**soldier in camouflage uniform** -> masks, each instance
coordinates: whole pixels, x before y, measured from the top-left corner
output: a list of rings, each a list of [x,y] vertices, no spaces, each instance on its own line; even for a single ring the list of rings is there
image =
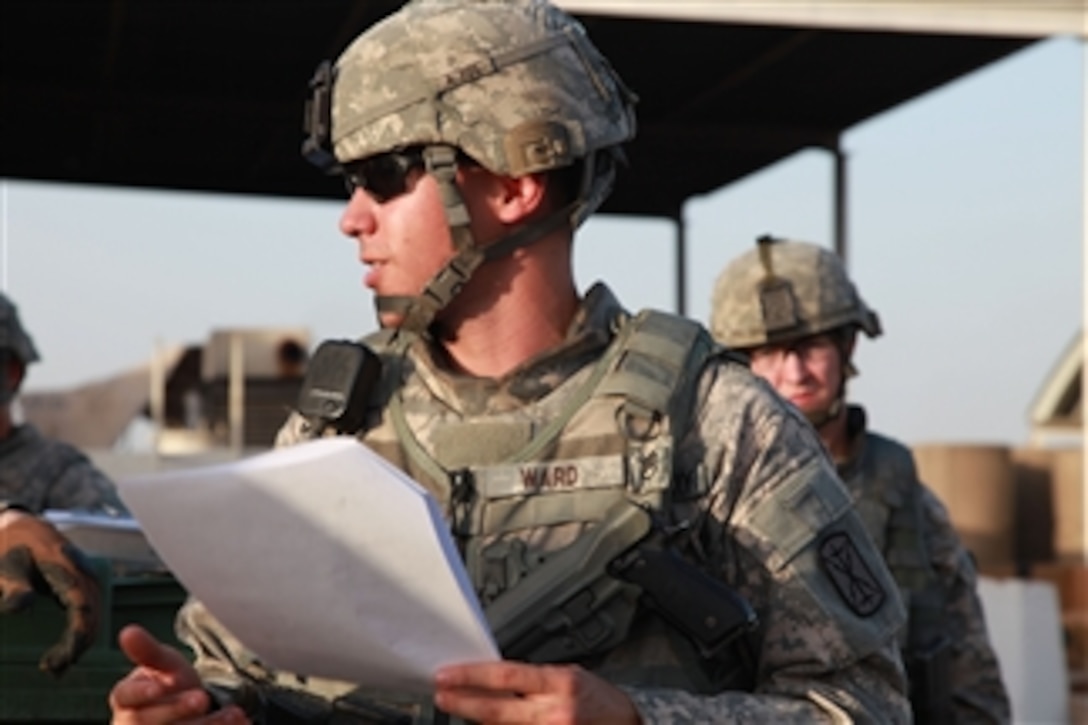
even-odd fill
[[[971,557],[960,542],[944,506],[918,478],[911,452],[902,444],[868,430],[864,408],[845,404],[846,380],[856,372],[851,362],[858,329],[871,338],[882,333],[878,317],[860,298],[838,255],[814,244],[761,237],[756,247],[732,261],[719,275],[712,297],[711,332],[719,342],[749,354],[753,371],[767,379],[811,421],[833,458],[873,539],[882,551],[908,608],[908,624],[901,633],[900,642],[907,665],[916,721],[928,723],[1008,723],[1011,711],[976,590],[976,573]]]
[[[92,644],[99,619],[100,595],[96,581],[73,548],[54,527],[36,516],[46,509],[77,509],[115,514],[124,510],[112,485],[81,453],[64,443],[45,438],[29,424],[16,425],[12,418],[12,403],[25,376],[26,366],[40,359],[33,342],[19,320],[16,306],[4,295],[0,294],[0,612],[17,612],[30,604],[36,591],[59,600],[68,611],[68,625],[60,642],[48,651],[41,660],[41,668],[59,675]]]
[[[906,680],[894,638],[905,616],[893,583],[811,427],[698,324],[661,312],[628,313],[601,283],[579,296],[571,270],[573,230],[607,197],[623,142],[634,136],[633,97],[574,20],[542,0],[417,0],[359,36],[337,61],[315,74],[306,152],[311,160],[342,172],[351,192],[340,229],[357,242],[383,330],[366,340],[383,362],[355,435],[422,483],[440,501],[507,660],[445,667],[435,674],[433,703],[273,669],[195,601],[179,612],[179,632],[196,653],[195,668],[136,626],[121,631],[121,647],[138,666],[110,693],[115,724],[185,722],[365,723],[440,720],[447,716],[482,722],[907,722]],[[614,566],[559,611],[530,600],[524,616],[504,620],[509,626],[531,621],[526,640],[505,639],[502,615],[521,594],[580,574],[590,561],[564,567],[567,554],[595,541],[611,553],[609,533],[635,521],[639,555],[667,562],[642,584],[632,585],[627,555],[610,560]],[[693,630],[720,630],[716,616],[671,619],[639,595],[688,590],[691,582],[704,596],[679,597],[684,604],[741,614],[719,650]],[[295,414],[280,433],[279,445],[319,436],[323,421]]]

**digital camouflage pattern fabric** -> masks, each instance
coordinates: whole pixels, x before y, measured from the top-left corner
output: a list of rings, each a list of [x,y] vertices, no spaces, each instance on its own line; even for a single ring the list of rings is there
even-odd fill
[[[956,723],[1008,723],[1011,718],[1010,705],[991,643],[977,589],[977,576],[973,562],[961,542],[941,501],[918,479],[911,451],[900,443],[867,430],[864,410],[852,405],[847,411],[852,453],[849,459],[838,462],[838,469],[873,540],[884,555],[901,588],[905,603],[931,596],[938,614],[923,622],[909,620],[899,639],[904,652],[909,648],[911,628],[934,628],[913,638],[921,641],[945,636],[950,644],[950,689],[953,718]],[[912,618],[916,609],[909,608]]]
[[[98,512],[116,515],[126,512],[114,486],[83,454],[68,444],[42,436],[36,428],[27,424],[15,428],[8,437],[0,441],[0,507],[17,505],[34,513],[40,513],[48,509],[68,509]]]
[[[715,355],[699,370],[691,371],[692,398],[672,460],[674,490],[664,520],[690,527],[688,558],[705,572],[730,584],[753,605],[761,624],[754,643],[758,661],[754,687],[736,691],[685,667],[684,643],[641,610],[625,642],[584,665],[626,690],[646,722],[909,722],[904,675],[894,639],[905,618],[895,586],[813,432],[804,419],[742,365],[723,355]],[[499,381],[453,375],[436,363],[436,351],[421,337],[409,348],[395,388],[403,400],[407,426],[427,452],[440,458],[451,429],[466,437],[519,420],[531,427],[547,424],[578,391],[610,348],[625,313],[607,289],[599,285],[588,293],[564,346],[530,361]],[[398,717],[427,721],[433,713],[428,705],[361,691],[349,684],[320,681],[274,670],[230,635],[198,602],[189,602],[179,615],[178,632],[196,653],[196,665],[208,686],[221,697],[291,715],[287,722],[395,722]],[[833,535],[846,540],[884,599],[861,615],[837,588],[819,555],[820,544]],[[570,542],[589,522],[572,521],[506,532],[508,538],[545,557]],[[371,420],[360,437],[382,455],[395,451],[398,438],[386,400],[375,397]],[[280,446],[313,436],[308,424],[295,416],[280,431]],[[560,448],[577,427],[592,423],[574,418],[559,439]],[[423,481],[446,507],[450,489]]]
[[[760,237],[757,246],[731,261],[718,276],[712,295],[710,329],[715,339],[734,350],[792,341],[845,327],[856,327],[872,338],[882,334],[877,314],[865,304],[850,279],[840,258],[831,251],[812,243],[766,237]]]
[[[409,3],[403,10],[372,27],[345,50],[337,63],[332,102],[332,140],[336,158],[342,163],[412,145],[444,144],[456,147],[496,174],[515,177],[562,167],[618,145],[634,136],[633,97],[575,20],[546,2],[491,0],[457,3],[439,1]],[[602,200],[608,189],[601,189],[590,196]],[[524,6],[524,12],[510,12],[513,6]],[[610,188],[611,175],[601,183]]]

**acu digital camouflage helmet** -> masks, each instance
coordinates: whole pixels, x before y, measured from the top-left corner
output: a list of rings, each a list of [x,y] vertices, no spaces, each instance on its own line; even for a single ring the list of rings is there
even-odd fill
[[[38,361],[40,357],[31,338],[22,325],[19,318],[17,307],[6,295],[0,294],[0,353],[11,354],[17,358],[25,365]]]
[[[713,336],[723,344],[734,349],[743,349],[788,342],[841,328],[860,329],[872,339],[881,334],[880,318],[862,300],[838,255],[820,246],[806,242],[782,240],[764,236],[758,240],[757,247],[730,262],[718,277],[713,293],[710,325]]]
[[[635,134],[634,98],[576,20],[544,0],[415,0],[361,34],[333,65],[321,65],[311,84],[313,96],[307,108],[307,134],[302,153],[312,162],[331,172],[350,162],[410,147],[422,147],[426,169],[439,183],[458,254],[417,297],[378,299],[379,308],[405,311],[407,329],[421,330],[450,301],[480,264],[529,243],[565,223],[574,228],[601,205],[611,190],[621,145]],[[467,211],[454,179],[458,151],[497,175],[518,177],[582,164],[581,182],[572,202],[547,218],[527,225],[482,250],[472,238]]]

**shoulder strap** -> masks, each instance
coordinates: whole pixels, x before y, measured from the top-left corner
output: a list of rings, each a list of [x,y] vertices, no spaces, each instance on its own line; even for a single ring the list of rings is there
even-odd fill
[[[702,325],[686,318],[654,310],[644,310],[628,323],[628,337],[614,365],[597,390],[595,394],[618,396],[624,400],[617,419],[628,442],[628,458],[633,477],[629,494],[638,504],[661,510],[665,503],[664,498],[672,489],[672,460],[677,444],[687,433],[693,418],[691,413],[699,377],[707,361],[716,352],[716,346]]]
[[[644,310],[627,323],[627,338],[615,365],[596,393],[600,395],[620,395],[646,412],[665,415],[673,411],[677,402],[676,394],[690,378],[696,377],[704,362],[714,348],[709,336],[701,325],[685,318],[654,310]]]

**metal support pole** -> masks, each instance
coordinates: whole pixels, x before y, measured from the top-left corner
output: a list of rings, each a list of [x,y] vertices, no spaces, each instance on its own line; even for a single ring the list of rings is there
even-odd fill
[[[153,346],[151,363],[149,373],[149,412],[154,431],[153,438],[153,455],[156,461],[160,458],[165,426],[165,415],[166,379],[164,345],[157,338]]]
[[[686,315],[686,271],[687,267],[686,240],[686,226],[682,207],[675,212],[673,219],[676,225],[676,240],[675,244],[676,254],[675,268],[676,280],[676,298],[675,309],[677,314],[682,316]]]
[[[847,198],[848,194],[847,181],[847,156],[841,145],[841,138],[836,138],[834,145],[830,150],[834,157],[833,173],[834,195],[834,250],[842,259],[844,266],[848,266],[848,225]]]
[[[1084,413],[1083,395],[1088,385],[1088,376],[1085,371],[1088,366],[1088,335],[1085,330],[1088,326],[1088,250],[1088,210],[1085,205],[1082,191],[1082,206],[1081,215],[1082,231],[1082,309],[1081,336],[1082,352],[1080,393],[1081,397],[1080,413],[1082,466],[1081,477],[1081,521],[1086,522],[1082,529],[1081,553],[1082,561],[1088,561],[1088,421]],[[1081,190],[1088,188],[1088,94],[1082,94],[1082,147]],[[1081,53],[1083,68],[1083,77],[1088,77],[1088,42],[1081,42]]]
[[[245,378],[243,337],[239,332],[233,332],[230,337],[229,356],[228,401],[228,412],[230,443],[231,449],[237,454],[241,453],[244,443],[244,392]]]

